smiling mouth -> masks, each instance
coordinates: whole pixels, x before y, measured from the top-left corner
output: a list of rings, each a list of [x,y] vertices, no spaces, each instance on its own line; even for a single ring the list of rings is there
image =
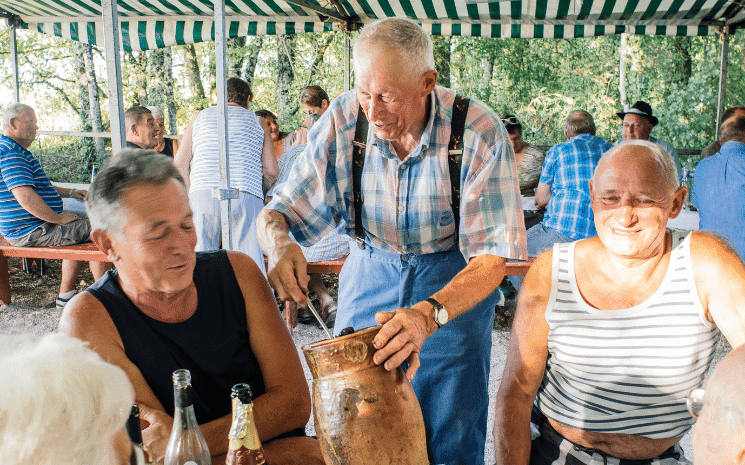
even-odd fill
[[[614,233],[618,235],[627,236],[635,234],[639,232],[638,230],[625,230],[621,229],[613,228]]]

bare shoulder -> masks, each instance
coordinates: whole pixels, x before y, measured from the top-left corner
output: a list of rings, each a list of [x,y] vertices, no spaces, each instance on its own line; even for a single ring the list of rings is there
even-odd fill
[[[251,257],[243,253],[234,251],[227,251],[227,256],[239,283],[248,282],[256,284],[256,280],[262,281],[264,280],[263,275],[259,267]]]
[[[705,231],[693,231],[691,237],[690,243],[691,257],[694,268],[698,268],[702,271],[710,272],[716,269],[727,268],[734,266],[739,268],[743,267],[742,261],[733,248],[726,243],[722,238],[714,233]]]
[[[121,345],[121,339],[114,323],[102,303],[89,292],[82,292],[73,298],[64,309],[61,315],[57,331],[89,342],[94,350],[100,353],[98,349],[101,345],[116,344]]]

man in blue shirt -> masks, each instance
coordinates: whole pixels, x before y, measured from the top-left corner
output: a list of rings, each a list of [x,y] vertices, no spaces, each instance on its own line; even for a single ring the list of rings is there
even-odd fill
[[[527,243],[529,256],[537,256],[544,250],[551,248],[553,244],[588,238],[596,235],[590,202],[589,181],[602,154],[611,148],[610,144],[601,138],[595,136],[596,128],[592,117],[587,111],[575,110],[568,116],[565,124],[564,135],[568,140],[551,148],[545,159],[535,199],[537,209],[547,209],[543,221],[527,230]]]
[[[696,168],[693,189],[693,204],[699,210],[700,229],[716,232],[736,251],[740,258],[745,260],[745,198],[745,116],[734,116],[724,121],[720,129],[719,140],[722,144],[719,153],[700,161]]]
[[[75,244],[90,240],[90,224],[75,213],[64,211],[62,196],[82,200],[86,197],[87,191],[53,186],[39,163],[27,149],[34,141],[38,127],[34,110],[27,105],[16,103],[8,106],[3,115],[4,136],[0,136],[0,233],[14,246],[54,246]],[[56,306],[60,308],[76,293],[75,283],[83,262],[63,260],[60,293]],[[91,271],[97,280],[111,266],[102,262],[91,262]]]

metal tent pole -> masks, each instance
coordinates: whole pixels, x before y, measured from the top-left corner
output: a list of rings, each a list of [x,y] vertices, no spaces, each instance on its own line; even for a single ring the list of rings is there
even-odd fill
[[[8,19],[8,23],[10,30],[10,41],[11,63],[13,87],[13,98],[14,103],[20,102],[19,78],[17,50],[17,42],[16,31],[17,23],[15,19]]]
[[[104,37],[109,97],[110,121],[112,136],[112,152],[116,153],[126,146],[125,140],[126,136],[124,118],[124,103],[121,83],[122,79],[120,52],[120,42],[118,12],[116,6],[116,0],[102,0],[102,8],[104,28]]]
[[[344,39],[344,54],[343,58],[344,74],[344,90],[347,91],[351,89],[351,67],[350,58],[351,54],[350,37],[350,32],[346,31]]]
[[[216,0],[215,5],[214,17],[215,25],[216,84],[217,90],[217,106],[218,112],[217,123],[220,171],[220,189],[213,189],[213,197],[219,198],[221,207],[221,217],[222,249],[233,250],[231,223],[231,204],[230,199],[238,199],[238,189],[230,189],[227,117],[226,66],[226,45],[225,12],[225,0]]]
[[[729,26],[723,26],[721,32],[722,42],[721,46],[720,75],[718,93],[717,116],[716,122],[717,134],[721,123],[721,119],[725,110],[726,100],[726,91],[727,73],[728,61],[729,39]]]

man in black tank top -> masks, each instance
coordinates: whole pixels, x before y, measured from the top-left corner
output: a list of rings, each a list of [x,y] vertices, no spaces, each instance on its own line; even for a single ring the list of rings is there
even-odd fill
[[[268,285],[257,265],[245,254],[222,251],[195,253],[196,236],[185,183],[168,157],[144,150],[123,150],[98,172],[86,202],[93,229],[92,239],[117,267],[69,303],[60,319],[60,331],[89,342],[104,359],[122,368],[132,382],[141,414],[144,444],[158,461],[162,461],[171,428],[174,403],[171,376],[174,370],[184,368],[191,372],[196,417],[213,457],[223,457],[227,450],[231,416],[230,390],[235,383],[249,383],[253,392],[256,425],[269,463],[298,464],[323,464],[317,441],[305,437],[304,428],[310,416],[310,394],[295,347],[280,317]]]

